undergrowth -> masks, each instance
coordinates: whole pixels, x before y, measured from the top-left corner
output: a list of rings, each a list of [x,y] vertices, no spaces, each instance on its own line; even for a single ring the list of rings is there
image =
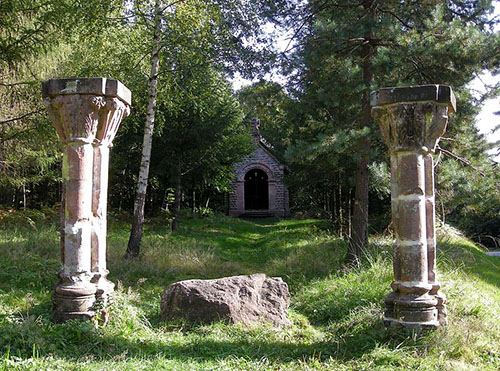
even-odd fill
[[[56,325],[51,322],[51,294],[59,267],[59,238],[57,229],[52,223],[18,224],[0,227],[0,369],[12,370],[370,370],[499,370],[500,363],[500,259],[486,256],[482,250],[462,237],[444,231],[439,242],[438,268],[443,289],[448,298],[449,326],[426,334],[389,333],[382,324],[383,298],[388,294],[392,276],[390,239],[380,237],[372,238],[368,256],[359,267],[344,267],[342,262],[346,247],[342,240],[330,234],[327,223],[315,220],[271,220],[249,221],[218,216],[187,220],[178,232],[172,234],[164,224],[155,223],[146,227],[140,259],[123,260],[130,226],[123,222],[110,222],[108,237],[108,263],[111,280],[117,284],[111,310],[111,320],[106,327],[95,327],[89,322],[71,322]],[[179,323],[162,322],[159,315],[159,301],[162,290],[174,281],[191,278],[210,278],[258,272],[281,277],[289,284],[292,300],[289,317],[293,325],[280,329],[265,325],[247,327],[222,323],[195,326]]]

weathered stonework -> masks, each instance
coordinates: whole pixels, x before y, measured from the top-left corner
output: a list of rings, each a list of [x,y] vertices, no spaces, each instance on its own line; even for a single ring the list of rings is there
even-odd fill
[[[436,249],[435,226],[434,181],[432,154],[440,137],[444,134],[448,120],[448,112],[455,112],[455,97],[450,87],[441,85],[425,85],[412,87],[394,88],[387,88],[371,93],[372,115],[378,122],[391,156],[391,193],[393,221],[396,240],[394,246],[394,280],[391,286],[394,291],[385,298],[386,309],[384,320],[387,326],[426,327],[435,327],[446,324],[446,298],[439,290],[440,286],[436,278]]]
[[[252,120],[253,139],[257,146],[255,151],[241,162],[235,165],[235,178],[232,183],[233,192],[229,196],[229,208],[228,212],[230,216],[241,216],[264,215],[285,217],[290,215],[289,206],[289,198],[288,189],[283,180],[285,171],[285,166],[278,161],[271,153],[268,146],[261,136],[259,129],[260,122],[256,119]],[[252,209],[245,204],[245,176],[254,170],[261,170],[267,175],[268,199],[267,208]]]
[[[269,322],[278,327],[290,325],[287,315],[290,299],[288,286],[280,277],[269,277],[262,273],[258,273],[247,276],[235,276],[209,280],[187,280],[173,283],[163,292],[160,305],[162,320],[172,320],[183,319],[193,323],[210,323],[223,320],[233,323],[240,323],[248,325],[264,322]]]
[[[95,316],[97,308],[104,308],[115,285],[106,279],[108,272],[106,268],[106,213],[109,153],[109,148],[123,117],[128,116],[131,99],[130,91],[118,81],[100,78],[88,79],[55,79],[44,82],[42,88],[44,102],[64,148],[63,161],[63,236],[61,240],[61,252],[63,268],[58,274],[59,280],[55,288],[53,298],[53,319],[58,322],[76,318],[91,318]],[[106,310],[102,309],[101,314],[106,321]]]

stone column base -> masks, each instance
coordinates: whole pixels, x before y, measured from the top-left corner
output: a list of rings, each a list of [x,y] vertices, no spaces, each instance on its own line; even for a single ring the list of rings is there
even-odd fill
[[[429,328],[436,328],[440,326],[438,319],[438,300],[433,296],[426,294],[421,295],[404,293],[392,292],[384,300],[386,307],[384,315],[384,323],[386,327]]]
[[[100,316],[99,322],[102,324],[106,324],[109,318],[109,314],[108,307],[112,300],[115,285],[105,277],[97,273],[94,277],[96,288],[96,292],[95,296],[96,300],[94,305],[94,309],[96,313]]]
[[[53,306],[53,318],[54,322],[59,323],[74,319],[91,319],[95,316],[95,312],[93,308],[96,300],[96,286],[88,282],[59,282],[55,287],[52,298]]]
[[[437,298],[437,302],[438,320],[440,326],[446,326],[448,325],[447,314],[447,309],[446,305],[447,301],[445,294],[441,292],[438,292],[435,296],[436,300]]]

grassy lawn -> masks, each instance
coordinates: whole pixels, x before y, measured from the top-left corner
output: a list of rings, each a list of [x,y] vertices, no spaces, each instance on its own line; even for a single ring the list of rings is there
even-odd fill
[[[382,237],[372,239],[368,258],[359,269],[349,269],[342,266],[346,243],[328,232],[327,223],[314,220],[272,220],[248,221],[218,216],[210,218],[185,220],[178,233],[171,234],[164,224],[157,222],[146,226],[141,257],[136,261],[123,260],[130,226],[121,222],[110,222],[108,237],[110,279],[117,284],[110,324],[95,329],[91,323],[77,322],[53,325],[50,321],[51,306],[50,297],[60,264],[57,227],[48,224],[14,225],[0,227],[0,369],[13,370],[337,370],[500,370],[500,258],[486,256],[481,249],[449,230],[440,233],[438,267],[444,291],[448,297],[449,326],[419,337],[408,334],[389,334],[382,325],[383,299],[389,290],[392,273],[390,240]],[[211,278],[257,272],[281,277],[289,284],[292,300],[289,316],[293,326],[279,330],[265,325],[249,327],[221,323],[199,326],[162,322],[158,313],[161,291],[171,282],[192,278]]]

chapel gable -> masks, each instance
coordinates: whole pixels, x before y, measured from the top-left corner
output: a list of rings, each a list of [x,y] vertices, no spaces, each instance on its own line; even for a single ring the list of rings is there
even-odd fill
[[[278,161],[271,153],[269,144],[262,137],[260,133],[260,122],[257,118],[252,121],[252,132],[253,140],[258,146],[251,155],[245,157],[243,161],[235,165],[235,177],[232,183],[233,190],[229,196],[229,215],[234,216],[279,216],[284,217],[289,215],[289,201],[288,190],[284,182],[284,176],[285,166]]]

